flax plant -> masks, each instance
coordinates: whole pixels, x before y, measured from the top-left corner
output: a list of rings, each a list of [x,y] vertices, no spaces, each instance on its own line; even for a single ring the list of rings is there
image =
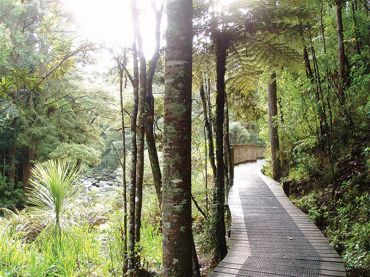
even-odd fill
[[[26,191],[26,196],[29,207],[27,207],[27,215],[32,218],[30,228],[35,227],[42,228],[45,232],[52,231],[59,237],[61,232],[74,224],[73,218],[74,204],[79,192],[76,180],[79,174],[79,169],[75,164],[67,162],[63,160],[52,160],[36,165],[32,172],[30,188]]]

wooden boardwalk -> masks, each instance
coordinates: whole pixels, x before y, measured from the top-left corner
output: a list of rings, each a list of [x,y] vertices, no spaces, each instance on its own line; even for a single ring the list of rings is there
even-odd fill
[[[308,217],[291,203],[278,183],[263,175],[260,171],[262,161],[255,163],[240,165],[235,167],[234,184],[229,194],[229,205],[232,215],[231,234],[228,254],[209,276],[215,277],[246,276],[257,277],[264,276],[294,276],[298,277],[319,276],[346,276],[344,266],[338,254],[332,247],[320,231]]]

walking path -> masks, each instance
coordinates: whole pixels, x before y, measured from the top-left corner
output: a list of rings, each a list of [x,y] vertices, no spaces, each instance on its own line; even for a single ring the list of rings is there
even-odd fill
[[[246,276],[256,277],[281,276],[309,277],[314,276],[346,276],[344,266],[339,256],[320,231],[304,213],[292,204],[278,183],[260,173],[262,161],[258,162],[236,166],[234,176],[234,184],[230,192],[228,201],[232,216],[231,234],[228,254],[209,276],[215,277]]]

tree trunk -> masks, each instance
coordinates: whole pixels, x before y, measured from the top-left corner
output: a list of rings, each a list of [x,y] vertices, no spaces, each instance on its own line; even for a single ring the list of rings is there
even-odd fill
[[[310,63],[308,51],[306,46],[304,46],[303,53],[305,65],[306,71],[306,75],[310,80],[313,83],[314,80],[312,68]]]
[[[164,137],[163,150],[164,156],[163,179],[163,196],[162,200],[163,210],[163,277],[192,276],[192,255],[191,180],[191,113],[192,97],[191,93],[192,81],[192,0],[167,1],[167,18],[168,26],[166,36],[167,45],[165,63],[165,81],[164,108]]]
[[[276,73],[272,73],[270,82],[268,86],[268,101],[269,123],[271,152],[272,170],[273,180],[280,180],[281,176],[280,162],[278,157],[279,147],[278,127],[277,122],[277,92]]]
[[[141,36],[142,35],[138,34],[138,46],[140,58],[140,79],[138,103],[138,117],[137,136],[138,140],[137,167],[137,180],[136,187],[135,226],[135,238],[136,242],[140,242],[141,215],[142,213],[142,206],[143,184],[144,164],[144,160],[145,128],[144,130],[145,117],[146,117],[144,108],[145,104],[146,86],[147,82],[146,69],[146,60],[142,48]]]
[[[223,135],[225,99],[225,79],[226,65],[227,45],[227,41],[222,33],[218,33],[215,40],[216,46],[217,95],[216,96],[216,152],[217,174],[215,190],[215,197],[214,201],[215,205],[215,219],[216,223],[215,226],[216,230],[215,239],[216,243],[215,256],[217,262],[221,260],[227,255],[225,221],[225,191],[223,145]]]
[[[326,105],[325,105],[323,92],[321,80],[321,76],[315,51],[313,45],[311,48],[313,64],[314,72],[314,79],[316,87],[316,100],[319,123],[320,128],[319,139],[321,149],[322,149],[324,152],[327,145],[327,138],[328,140],[327,132],[328,134],[326,111]]]
[[[323,0],[321,1],[320,14],[320,26],[323,43],[324,51],[325,55],[326,53],[326,43],[325,32],[325,28],[323,20],[323,16],[324,4]]]
[[[193,235],[192,237],[192,277],[201,277],[200,272],[200,267],[198,259],[195,245]]]
[[[131,276],[133,276],[133,271],[136,267],[135,256],[135,209],[136,187],[136,181],[137,151],[136,128],[137,121],[138,107],[138,79],[139,75],[136,45],[134,41],[133,46],[133,89],[134,103],[132,112],[131,117],[131,157],[130,180],[131,184],[129,190],[129,216],[128,231],[129,235],[128,248],[128,268],[130,271]]]
[[[336,0],[336,22],[337,26],[338,46],[338,74],[339,78],[338,83],[338,94],[342,103],[344,103],[345,99],[344,91],[347,83],[346,66],[346,60],[344,43],[343,32],[342,10],[342,0]]]
[[[357,54],[360,54],[361,52],[361,47],[362,49],[361,43],[359,31],[357,19],[356,14],[358,8],[357,7],[357,2],[356,0],[352,0],[351,3],[352,13],[352,17],[353,21],[355,38],[356,44],[356,50]]]
[[[10,148],[8,159],[9,157],[9,162],[10,168],[8,174],[8,178],[10,183],[15,183],[16,181],[16,151],[17,149],[15,141]]]
[[[202,85],[200,89],[200,95],[203,106],[203,111],[205,123],[205,127],[207,132],[208,148],[208,153],[212,170],[213,173],[214,181],[216,180],[216,176],[217,174],[214,150],[213,133],[212,127],[210,121],[210,116],[208,111],[207,102],[205,94],[204,86]]]
[[[225,148],[225,158],[226,170],[228,178],[227,187],[227,192],[226,196],[227,196],[230,189],[233,184],[233,170],[232,168],[233,166],[231,158],[231,147],[230,143],[229,124],[229,106],[226,92],[225,95],[225,124],[224,140]]]
[[[120,106],[121,120],[121,124],[122,132],[121,130],[122,140],[122,155],[123,159],[122,164],[122,170],[123,198],[123,213],[124,211],[123,220],[123,232],[122,236],[123,246],[123,273],[126,274],[128,266],[127,259],[127,195],[126,172],[126,149],[125,126],[124,112],[123,99],[123,77],[124,73],[123,68],[119,68],[120,88]]]
[[[9,182],[14,183],[16,182],[16,154],[17,150],[16,139],[16,133],[15,131],[17,123],[17,118],[13,119],[11,126],[14,131],[13,132],[14,136],[13,137],[13,143],[10,148],[8,155],[8,163],[10,167],[7,175],[9,180]]]
[[[148,151],[152,172],[154,184],[160,208],[161,208],[162,198],[161,194],[162,180],[161,168],[160,167],[157,149],[154,134],[154,110],[153,83],[153,79],[155,71],[158,61],[159,57],[160,37],[160,26],[163,7],[161,7],[156,13],[156,47],[155,52],[151,60],[147,76],[147,86],[146,103],[147,113],[146,117],[145,126],[146,139]]]
[[[32,162],[35,158],[35,150],[32,146],[27,148],[26,148],[25,152],[24,159],[22,174],[23,175],[22,182],[25,189],[26,189],[29,187],[31,174],[32,166]]]

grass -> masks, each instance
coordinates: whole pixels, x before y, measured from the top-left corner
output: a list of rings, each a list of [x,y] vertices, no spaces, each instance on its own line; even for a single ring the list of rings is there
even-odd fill
[[[28,206],[22,212],[12,212],[8,210],[4,210],[5,217],[0,218],[0,276],[122,276],[123,254],[123,243],[122,239],[123,227],[122,199],[121,192],[117,191],[117,197],[103,198],[104,210],[99,209],[99,215],[107,216],[107,222],[92,225],[86,213],[90,211],[88,207],[83,206],[77,201],[78,191],[75,181],[77,177],[78,171],[73,165],[62,161],[50,161],[36,166],[32,176],[31,188],[26,193]],[[154,186],[145,184],[144,189],[143,215],[140,246],[138,248],[143,268],[159,276],[162,268],[162,236],[160,228],[161,215]],[[203,256],[209,251],[209,230],[207,222],[193,205],[193,212],[195,239],[200,247],[198,252]],[[204,200],[205,196],[204,179],[200,173],[193,180],[194,196],[205,210]],[[91,205],[98,205],[103,199],[96,199]]]
[[[19,232],[14,229],[7,226],[2,222],[0,226],[1,233],[0,248],[0,276],[78,276],[90,276],[94,274],[101,276],[108,276],[108,270],[105,265],[106,261],[101,255],[101,246],[97,238],[97,233],[88,233],[88,226],[79,227],[75,227],[67,234],[62,234],[60,238],[60,243],[55,243],[55,238],[51,236],[41,235],[34,241],[30,243],[25,242]]]

